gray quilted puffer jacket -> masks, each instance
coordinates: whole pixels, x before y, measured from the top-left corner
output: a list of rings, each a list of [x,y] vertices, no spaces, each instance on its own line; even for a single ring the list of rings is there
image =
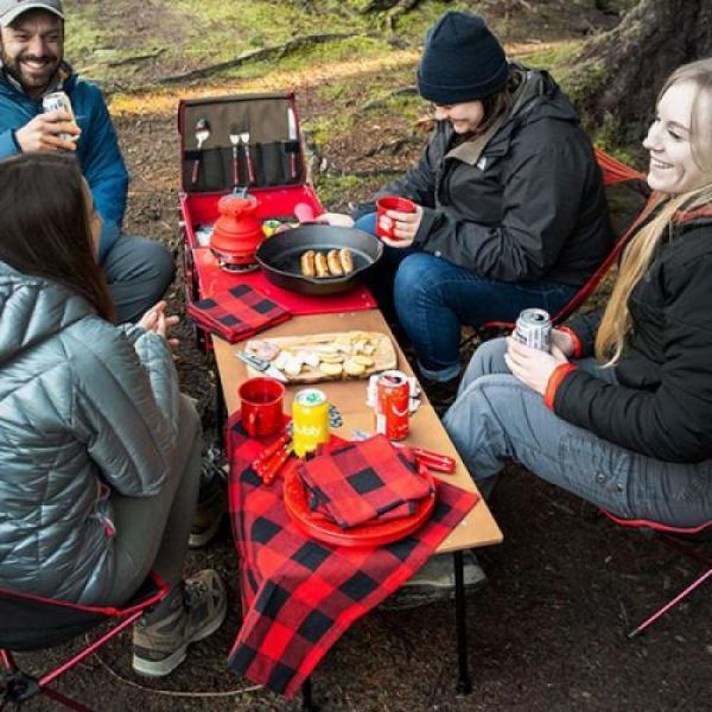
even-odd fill
[[[85,300],[55,282],[21,274],[0,261],[0,587],[83,603],[101,603],[107,599],[107,584],[114,566],[111,491],[136,498],[155,495],[172,467],[176,451],[179,392],[171,354],[163,338],[136,326],[114,327],[96,315]]]

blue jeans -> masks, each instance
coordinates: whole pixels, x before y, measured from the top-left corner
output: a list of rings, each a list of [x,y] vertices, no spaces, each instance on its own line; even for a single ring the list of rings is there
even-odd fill
[[[712,518],[712,461],[697,463],[675,463],[661,461],[611,443],[586,430],[561,419],[545,406],[540,395],[511,375],[504,361],[506,346],[503,338],[484,343],[477,349],[461,382],[456,401],[447,412],[442,422],[482,493],[487,496],[493,488],[496,476],[508,459],[513,459],[535,475],[623,518],[642,518],[675,526],[695,526]],[[616,383],[614,370],[600,367],[593,358],[577,361],[577,366],[610,383]]]
[[[577,287],[541,280],[537,281],[503,282],[483,277],[440,258],[413,248],[398,249],[386,247],[374,281],[374,293],[388,316],[388,292],[391,288],[396,317],[416,351],[419,367],[422,374],[435,381],[447,381],[459,375],[460,369],[459,349],[462,325],[468,325],[476,328],[489,321],[514,322],[524,308],[539,307],[554,314],[567,303],[577,291]],[[355,227],[375,234],[375,214],[369,214],[358,220]]]

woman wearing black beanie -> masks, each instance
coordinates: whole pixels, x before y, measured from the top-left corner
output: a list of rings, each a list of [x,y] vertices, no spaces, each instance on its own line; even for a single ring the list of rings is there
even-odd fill
[[[415,349],[421,375],[434,382],[453,382],[460,374],[459,344],[462,325],[478,326],[489,320],[514,321],[522,309],[537,306],[556,313],[575,293],[608,254],[613,240],[601,175],[589,140],[581,128],[572,106],[548,73],[508,63],[503,49],[480,16],[461,12],[447,12],[428,31],[417,78],[420,95],[434,104],[435,128],[419,161],[404,177],[385,187],[355,212],[356,226],[375,233],[375,200],[382,195],[400,195],[418,204],[415,214],[389,212],[395,238],[383,240],[388,246],[374,289],[386,314],[391,298],[399,321]],[[352,224],[347,217],[327,213],[322,220],[339,224]]]

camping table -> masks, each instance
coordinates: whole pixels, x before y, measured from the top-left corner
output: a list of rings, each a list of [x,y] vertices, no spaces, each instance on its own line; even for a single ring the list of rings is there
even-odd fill
[[[467,641],[465,623],[465,596],[463,576],[463,550],[497,544],[502,541],[503,536],[484,500],[480,500],[437,549],[438,553],[453,553],[456,589],[456,615],[455,619],[458,657],[458,693],[465,694],[471,691],[467,658]],[[413,375],[410,367],[379,310],[372,309],[344,314],[327,314],[299,316],[261,333],[258,338],[292,336],[354,330],[375,331],[388,334],[394,343],[398,359],[398,368],[409,375]],[[411,432],[405,443],[424,447],[453,456],[458,464],[454,475],[441,475],[449,483],[471,491],[477,489],[433,408],[422,393],[420,409],[410,419]],[[365,403],[367,380],[321,382],[317,385],[342,414],[343,425],[334,432],[345,439],[353,439],[353,430],[373,432],[373,412]],[[217,337],[213,337],[214,354],[223,397],[229,415],[239,409],[238,387],[248,376],[245,364],[234,353],[242,348],[241,344],[231,345]],[[284,410],[288,413],[294,393],[304,386],[293,385],[288,387]],[[305,686],[305,707],[310,690]]]

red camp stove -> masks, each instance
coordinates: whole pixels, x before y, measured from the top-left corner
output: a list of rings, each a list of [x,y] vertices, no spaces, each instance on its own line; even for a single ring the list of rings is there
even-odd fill
[[[215,224],[210,241],[210,247],[221,268],[230,272],[248,272],[256,270],[255,251],[264,238],[262,225],[256,214],[259,204],[255,197],[236,194],[224,195],[218,202],[217,208],[220,215]]]

